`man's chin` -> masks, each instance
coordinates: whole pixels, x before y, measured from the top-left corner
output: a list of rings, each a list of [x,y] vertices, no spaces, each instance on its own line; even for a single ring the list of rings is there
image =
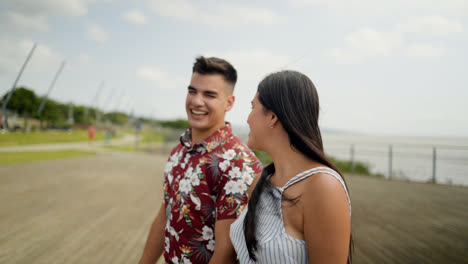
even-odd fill
[[[197,120],[189,119],[189,124],[192,129],[199,130],[203,130],[205,129],[207,125],[205,124],[206,123],[200,120]]]
[[[188,116],[189,123],[190,122],[204,122],[204,120],[208,118],[208,115],[198,115],[190,113]]]

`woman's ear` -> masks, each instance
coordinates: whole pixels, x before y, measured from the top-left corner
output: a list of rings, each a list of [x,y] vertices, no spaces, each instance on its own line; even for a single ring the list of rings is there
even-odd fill
[[[270,128],[274,128],[279,122],[279,120],[277,116],[273,112],[269,113],[271,114],[271,120],[269,122],[269,126]]]

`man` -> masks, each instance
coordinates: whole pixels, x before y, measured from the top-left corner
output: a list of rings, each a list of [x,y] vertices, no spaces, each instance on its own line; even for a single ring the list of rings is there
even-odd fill
[[[155,263],[162,253],[167,263],[235,263],[235,253],[229,238],[229,229],[248,201],[247,192],[256,174],[261,173],[261,164],[241,140],[232,134],[230,124],[224,121],[225,115],[233,106],[235,99],[233,91],[237,78],[237,73],[233,66],[223,59],[198,57],[193,67],[193,73],[186,100],[186,110],[190,127],[180,138],[180,143],[172,150],[164,172],[164,201],[152,225],[140,263]]]

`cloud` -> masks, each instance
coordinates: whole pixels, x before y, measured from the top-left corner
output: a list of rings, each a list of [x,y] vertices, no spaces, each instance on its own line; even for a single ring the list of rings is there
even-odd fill
[[[176,0],[168,2],[164,1],[156,0],[150,0],[149,2],[150,8],[160,15],[162,16],[175,18],[189,20],[195,19],[198,11],[195,6],[191,3],[183,0]]]
[[[108,34],[103,28],[98,25],[94,24],[88,24],[87,29],[87,34],[88,38],[96,41],[97,42],[101,43],[105,42],[109,39],[109,35]]]
[[[156,67],[146,66],[142,66],[137,71],[137,76],[144,80],[151,82],[156,88],[163,89],[173,89],[181,86],[184,81],[176,76],[172,76]]]
[[[75,17],[86,16],[88,13],[88,6],[92,3],[99,1],[107,1],[105,0],[36,0],[32,1],[26,0],[2,0],[2,8],[7,9],[6,15],[8,22],[19,28],[24,28],[39,31],[48,31],[48,19],[50,16],[71,17]]]
[[[44,16],[40,15],[25,15],[18,13],[10,11],[8,12],[7,13],[7,17],[9,21],[10,22],[14,25],[20,28],[27,29],[31,29],[37,31],[48,31],[48,27],[46,18]]]
[[[402,51],[401,55],[423,57],[437,57],[446,53],[445,48],[435,46],[429,43],[423,44],[406,44],[405,37],[410,34],[413,37],[428,35],[434,37],[442,37],[450,34],[463,32],[462,24],[458,21],[440,16],[426,16],[412,18],[403,23],[397,23],[390,32],[379,31],[369,28],[362,28],[344,37],[344,47],[331,49],[327,51],[327,56],[336,62],[343,63],[349,63],[360,62],[369,57],[376,56],[386,56],[393,55],[398,51]]]
[[[328,51],[327,55],[337,62],[348,63],[360,61],[367,57],[374,56],[388,56],[398,47],[403,43],[403,36],[397,32],[381,32],[368,28],[362,28],[345,37],[345,47],[332,49]]]
[[[224,11],[222,12],[227,15],[227,19],[233,21],[233,24],[240,22],[246,24],[257,24],[272,25],[286,22],[285,21],[285,18],[280,16],[276,14],[272,11],[267,9],[262,8],[240,7],[235,6],[231,5],[224,5],[221,7]]]
[[[5,56],[0,56],[0,74],[4,74],[13,80],[33,46],[34,42],[30,40],[13,41],[2,39],[0,39],[0,50],[4,51]],[[51,69],[58,66],[62,59],[62,56],[44,44],[38,44],[25,70],[25,75],[31,75],[31,73],[49,73]]]
[[[299,8],[315,6],[325,6],[338,13],[345,15],[349,15],[349,10],[353,10],[353,14],[360,16],[380,16],[383,14],[387,15],[396,12],[400,12],[403,10],[411,10],[415,12],[435,13],[433,12],[448,14],[458,16],[465,16],[468,11],[468,1],[464,0],[451,0],[439,1],[417,0],[413,0],[409,1],[405,0],[380,1],[370,0],[288,0],[294,5]]]
[[[80,54],[77,59],[78,62],[82,64],[89,64],[93,61],[92,60],[91,56],[90,56],[86,54]]]
[[[46,63],[52,61],[58,60],[61,56],[57,53],[47,46],[43,44],[38,44],[34,54],[35,57],[38,57],[41,62],[42,63]],[[33,41],[29,40],[24,40],[20,42],[20,48],[23,52],[25,51],[29,51],[33,45],[34,43]]]
[[[244,124],[250,110],[250,102],[255,93],[259,81],[269,73],[280,70],[284,66],[291,62],[291,58],[266,49],[238,50],[229,50],[221,49],[219,50],[207,50],[200,53],[207,57],[216,56],[227,60],[235,67],[238,73],[238,81],[234,93],[236,97],[235,107],[229,112],[226,119],[238,124],[240,123]],[[180,75],[165,71],[163,67],[145,66],[147,67],[140,67],[137,72],[138,77],[151,83],[155,88],[166,89],[166,91],[171,92],[171,98],[177,98],[177,100],[166,99],[157,106],[160,112],[160,116],[165,118],[184,117],[182,98],[180,92],[183,91],[190,81],[191,70]],[[159,91],[151,97],[161,98]],[[148,91],[147,97],[154,91]]]
[[[445,49],[441,47],[437,47],[431,44],[412,44],[407,47],[406,48],[405,53],[407,56],[418,57],[438,57],[443,55],[446,53],[446,49]]]
[[[88,0],[37,0],[33,1],[27,0],[2,0],[3,4],[10,10],[27,15],[42,15],[46,16],[50,15],[61,16],[83,16],[87,14],[88,10],[87,6],[94,1]]]
[[[215,3],[212,5],[206,5],[210,8],[199,8],[200,5],[184,0],[166,1],[154,0],[150,0],[150,8],[158,14],[162,16],[188,21],[205,24],[212,26],[235,26],[241,24],[250,24],[271,25],[285,22],[285,18],[276,14],[272,11],[268,9],[262,8],[242,7],[224,3]]]
[[[346,43],[353,49],[358,51],[363,54],[370,55],[389,55],[396,45],[400,44],[402,40],[402,36],[398,33],[392,32],[381,32],[368,28],[362,28],[353,33],[349,35],[345,38]]]
[[[124,19],[125,19],[130,22],[136,24],[146,24],[147,22],[147,18],[140,12],[136,10],[130,10],[123,14]]]
[[[2,50],[2,56],[0,56],[0,74],[3,74],[7,72],[12,72],[14,67],[17,65],[21,65],[22,64],[18,63],[20,55],[21,55],[25,56],[24,57],[23,60],[25,59],[28,53],[28,51],[27,50],[23,55],[21,51],[19,48],[18,43],[14,43],[11,41],[4,39],[0,39],[0,50]]]
[[[377,15],[381,13],[385,10],[391,10],[396,9],[402,4],[402,0],[384,1],[362,0],[290,0],[290,2],[298,8],[303,8],[307,7],[309,8],[315,6],[324,6],[333,11],[340,14],[349,14],[349,10],[353,10],[353,14],[361,16],[366,16],[370,15],[373,16]]]
[[[292,58],[284,55],[278,55],[272,52],[262,49],[256,49],[252,50],[236,51],[231,51],[218,53],[208,52],[206,56],[215,56],[223,58],[230,62],[236,69],[240,80],[254,81],[255,86],[263,77],[269,73],[281,70],[282,68],[286,66],[291,62]]]
[[[438,36],[444,36],[453,33],[459,33],[463,32],[462,24],[458,21],[453,19],[449,19],[441,16],[425,16],[423,17],[413,18],[405,23],[401,23],[396,26],[396,30],[403,32],[419,33],[424,34]]]

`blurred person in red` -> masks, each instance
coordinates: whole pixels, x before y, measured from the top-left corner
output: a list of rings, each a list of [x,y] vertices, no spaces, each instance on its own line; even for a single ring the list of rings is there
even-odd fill
[[[89,125],[88,128],[88,133],[89,143],[92,143],[95,135],[95,127],[93,125]]]

